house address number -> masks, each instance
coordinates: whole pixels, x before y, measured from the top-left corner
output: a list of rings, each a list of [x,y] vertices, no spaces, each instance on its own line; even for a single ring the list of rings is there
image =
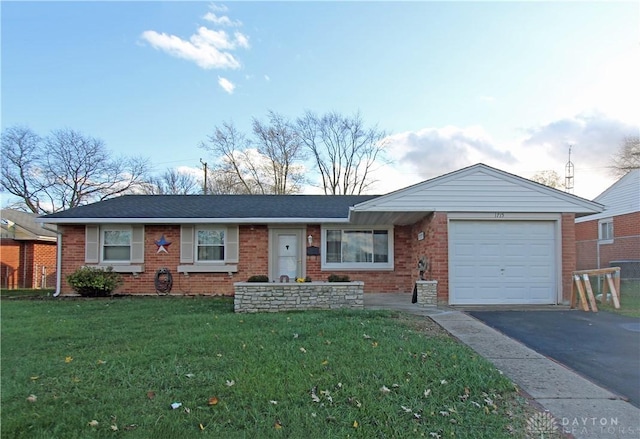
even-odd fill
[[[497,218],[504,218],[505,216],[504,212],[495,212],[494,217]]]

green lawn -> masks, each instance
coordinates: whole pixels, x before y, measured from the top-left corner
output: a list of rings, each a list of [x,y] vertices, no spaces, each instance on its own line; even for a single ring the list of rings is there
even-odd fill
[[[620,305],[621,305],[619,309],[615,309],[612,303],[606,304],[601,304],[598,300],[597,304],[598,308],[604,310],[618,313],[619,314],[632,317],[640,317],[640,281],[634,280],[625,280],[621,280]],[[597,290],[597,279],[593,278],[590,280]],[[599,290],[593,294],[599,294]]]
[[[54,293],[56,289],[0,289],[0,298],[34,298],[51,297]]]
[[[91,438],[95,437],[168,438],[218,437],[229,438],[318,438],[322,437],[395,438],[486,438],[527,437],[527,421],[536,411],[514,391],[514,385],[488,363],[427,320],[396,313],[377,311],[325,311],[270,314],[233,314],[230,299],[149,297],[108,299],[56,299],[2,302],[1,435],[7,438]],[[171,403],[181,403],[181,407],[172,410]]]

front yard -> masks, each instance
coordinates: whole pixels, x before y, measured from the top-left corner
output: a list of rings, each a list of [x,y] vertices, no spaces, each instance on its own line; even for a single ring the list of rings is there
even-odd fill
[[[114,437],[146,438],[239,437],[275,437],[310,438],[321,437],[440,438],[463,437],[486,438],[527,437],[527,421],[536,411],[515,390],[513,384],[486,361],[451,338],[431,321],[392,312],[370,311],[325,311],[267,314],[234,314],[231,299],[149,297],[108,299],[51,299],[35,301],[2,301],[2,366],[1,377],[2,437],[59,438]]]

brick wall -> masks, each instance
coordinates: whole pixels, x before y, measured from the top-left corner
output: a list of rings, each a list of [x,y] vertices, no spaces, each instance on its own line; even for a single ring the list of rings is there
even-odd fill
[[[180,257],[180,225],[150,225],[145,227],[145,253],[144,272],[136,276],[123,274],[126,284],[117,292],[129,294],[155,294],[154,275],[159,268],[168,268],[173,276],[172,294],[213,294],[234,295],[234,282],[243,282],[253,275],[268,275],[268,242],[269,230],[266,225],[242,225],[239,229],[240,249],[237,273],[191,273],[187,276],[176,271]],[[394,269],[387,271],[322,271],[321,266],[321,256],[306,256],[306,274],[314,281],[324,281],[333,273],[349,276],[351,281],[363,281],[365,292],[411,292],[418,277],[418,262],[421,256],[425,256],[429,264],[424,280],[434,280],[438,282],[437,297],[438,303],[448,303],[449,295],[448,256],[448,222],[446,213],[432,213],[411,226],[395,226],[394,231]],[[84,226],[61,226],[63,236],[62,293],[73,292],[64,278],[84,264]],[[576,246],[573,235],[577,232],[573,214],[563,214],[562,219],[562,285],[566,301],[570,292],[571,272],[576,269]],[[319,246],[321,241],[320,225],[307,225],[306,234],[313,236],[313,245]],[[168,253],[158,253],[155,243],[163,234],[171,244],[168,248]],[[418,240],[418,234],[424,232],[424,240]]]
[[[572,272],[576,270],[575,219],[575,214],[562,214],[561,226],[562,242],[561,246],[562,250],[562,283],[562,301],[566,302],[570,301],[572,278]]]
[[[414,281],[417,277],[417,271],[412,268],[417,265],[417,258],[414,263],[411,232],[411,226],[397,226],[394,230],[394,270],[380,271],[321,270],[321,256],[306,256],[306,274],[314,281],[326,281],[329,275],[333,274],[348,275],[351,281],[364,281],[364,292],[410,292]],[[319,246],[321,241],[320,225],[307,225],[307,235],[313,236],[313,246]],[[321,253],[325,250],[320,248]]]
[[[22,247],[21,242],[10,239],[2,239],[0,243],[1,258],[0,275],[0,288],[7,289],[12,289],[22,287],[23,283],[23,276],[21,272],[21,249]]]
[[[56,263],[57,243],[33,243],[33,270],[34,274],[33,279],[33,285],[37,288],[55,288],[56,284]]]
[[[429,264],[427,272],[425,274],[425,280],[435,280],[438,284],[437,295],[438,303],[448,303],[449,294],[448,257],[448,222],[446,213],[433,213],[412,226],[413,248],[412,254],[412,259],[409,265],[413,276],[414,281],[418,279],[418,262],[421,257],[425,256]],[[424,232],[424,240],[418,240],[418,234]],[[409,287],[413,289],[413,281]]]
[[[576,224],[576,237],[577,269],[582,270],[609,267],[612,261],[627,260],[640,260],[640,212],[613,217],[614,238],[612,243],[598,243],[598,220],[588,221]]]
[[[2,239],[1,245],[1,252],[2,264],[0,270],[0,288],[12,289],[17,288],[54,288],[56,284],[56,242],[20,241],[9,239]],[[47,275],[43,278],[43,266]]]

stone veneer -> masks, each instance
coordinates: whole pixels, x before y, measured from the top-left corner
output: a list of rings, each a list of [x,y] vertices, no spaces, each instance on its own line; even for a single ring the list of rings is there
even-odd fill
[[[425,307],[432,306],[437,306],[437,281],[416,281],[417,295],[417,305]]]
[[[293,310],[349,308],[354,309],[364,309],[364,282],[352,282],[269,283],[239,282],[234,284],[235,295],[234,300],[234,311],[240,313],[273,312]]]

